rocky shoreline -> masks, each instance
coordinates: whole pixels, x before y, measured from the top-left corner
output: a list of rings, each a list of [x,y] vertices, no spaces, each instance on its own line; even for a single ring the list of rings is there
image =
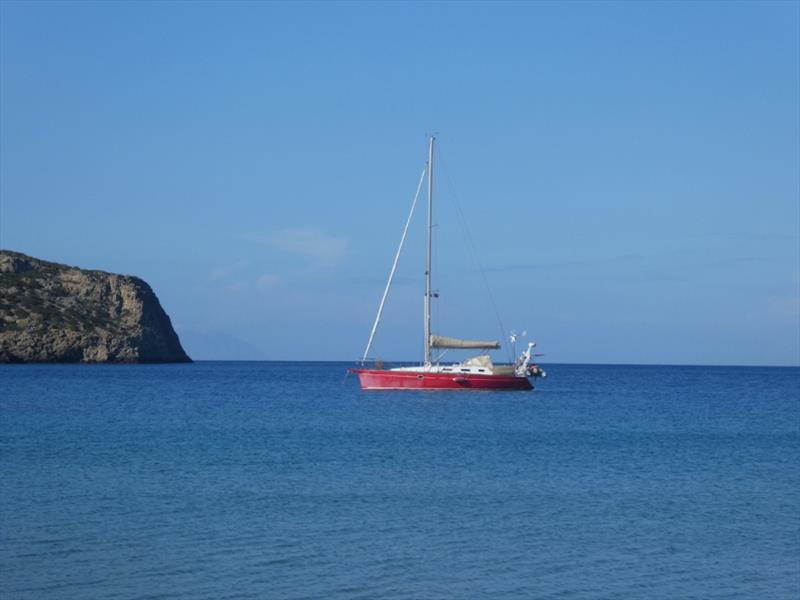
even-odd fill
[[[0,363],[59,362],[110,363],[144,363],[191,362],[156,295],[146,282],[136,277],[83,269],[37,259],[17,252],[0,250]]]

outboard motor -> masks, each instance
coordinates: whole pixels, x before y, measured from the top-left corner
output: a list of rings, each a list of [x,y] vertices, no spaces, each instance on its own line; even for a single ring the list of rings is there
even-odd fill
[[[518,376],[533,377],[546,377],[546,372],[537,365],[530,362],[532,355],[532,349],[536,346],[535,342],[529,342],[526,351],[520,355],[516,362],[515,374]]]

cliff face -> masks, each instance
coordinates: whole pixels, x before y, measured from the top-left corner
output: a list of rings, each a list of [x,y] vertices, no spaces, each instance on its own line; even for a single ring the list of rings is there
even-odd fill
[[[147,362],[191,362],[184,351],[167,315],[149,285],[139,278],[96,271],[85,270],[36,259],[20,253],[0,250],[0,362],[107,362],[124,363]]]

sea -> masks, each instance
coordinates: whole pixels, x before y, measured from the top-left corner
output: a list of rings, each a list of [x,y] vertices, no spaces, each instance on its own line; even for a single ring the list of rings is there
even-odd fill
[[[185,365],[10,365],[0,367],[0,599],[530,599],[800,599],[800,368],[544,365],[549,375],[531,392],[362,392],[344,363],[290,362],[201,362]]]

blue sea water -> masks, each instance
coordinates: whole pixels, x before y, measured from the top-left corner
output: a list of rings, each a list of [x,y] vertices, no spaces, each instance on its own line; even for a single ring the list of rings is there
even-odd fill
[[[0,599],[390,598],[800,598],[800,369],[551,365],[535,392],[360,392],[356,378],[344,378],[346,365],[333,363],[205,362],[188,365],[94,366],[0,366]]]

